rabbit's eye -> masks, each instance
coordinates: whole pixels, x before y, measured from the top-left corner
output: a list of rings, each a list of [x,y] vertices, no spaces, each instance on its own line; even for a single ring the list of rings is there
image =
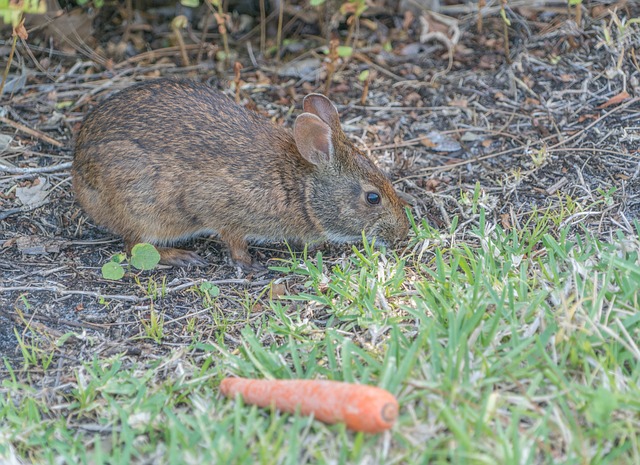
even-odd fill
[[[380,203],[381,199],[380,195],[378,193],[374,192],[368,192],[366,195],[366,199],[369,204],[373,205],[377,205]]]

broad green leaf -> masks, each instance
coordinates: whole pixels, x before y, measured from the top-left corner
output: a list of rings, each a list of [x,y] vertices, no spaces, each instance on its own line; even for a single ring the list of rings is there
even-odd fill
[[[101,270],[104,278],[110,280],[120,280],[124,276],[125,272],[122,266],[114,262],[110,261],[103,265]]]
[[[142,270],[149,270],[154,268],[160,261],[160,254],[153,245],[145,243],[137,244],[133,247],[131,254],[130,264],[136,268]]]

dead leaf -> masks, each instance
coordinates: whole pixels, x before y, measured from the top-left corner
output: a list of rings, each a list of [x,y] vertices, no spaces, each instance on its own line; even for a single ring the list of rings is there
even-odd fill
[[[531,21],[536,21],[540,12],[538,8],[531,8],[524,6],[522,6],[517,9],[518,13],[525,17],[526,18]]]
[[[263,311],[263,306],[260,302],[256,302],[252,307],[251,312],[256,313]]]
[[[417,104],[422,102],[422,97],[416,92],[409,92],[403,99],[403,104],[406,106],[417,106]]]
[[[427,11],[419,17],[421,27],[420,40],[421,44],[434,39],[446,44],[452,48],[458,43],[461,36],[458,19],[431,11]]]
[[[257,84],[264,85],[272,85],[272,81],[270,77],[258,69],[255,74]]]
[[[31,186],[25,187],[20,187],[16,188],[16,197],[21,201],[24,206],[33,206],[42,203],[49,193],[46,189],[48,185],[47,179],[43,177],[39,177]]]
[[[342,82],[332,86],[331,91],[337,93],[346,93],[352,90],[352,88],[350,84],[346,82]]]
[[[276,300],[281,298],[286,295],[287,295],[287,291],[286,286],[284,283],[273,283],[270,288],[270,291],[269,296],[271,300]]]
[[[485,140],[485,136],[482,134],[478,134],[471,131],[466,131],[459,139],[463,142],[476,142]]]
[[[17,242],[17,238],[12,238],[7,240],[2,244],[2,248],[9,248],[13,246]]]
[[[13,136],[5,134],[0,134],[0,153],[4,152],[6,150],[10,147],[10,143],[12,142],[13,138]]]
[[[598,118],[598,115],[594,114],[584,114],[586,115],[581,115],[578,120],[579,123],[583,122],[588,119],[595,120]]]
[[[28,34],[24,26],[24,18],[22,18],[22,19],[18,25],[13,29],[13,34],[18,36],[19,38],[23,40],[27,40],[28,36]]]
[[[498,60],[496,56],[494,55],[483,55],[480,59],[478,63],[478,67],[481,69],[486,70],[493,70],[497,69],[498,65]]]
[[[624,91],[611,98],[606,102],[597,107],[599,109],[603,109],[608,107],[612,105],[616,105],[621,103],[631,97],[630,96],[626,91]]]
[[[298,79],[303,79],[310,82],[316,80],[322,68],[320,59],[315,58],[309,58],[295,61],[293,61],[284,64],[277,69],[277,75],[284,77],[292,77]]]
[[[500,215],[501,221],[501,222],[503,229],[507,230],[507,231],[512,229],[512,226],[510,220],[510,216],[508,213],[504,213]]]
[[[435,143],[431,141],[428,137],[425,136],[420,138],[420,143],[424,146],[431,148],[435,147]]]
[[[93,20],[95,13],[92,9],[84,8],[77,8],[69,11],[56,8],[48,10],[46,14],[27,14],[25,17],[31,29],[39,30],[44,29],[46,35],[54,39],[60,48],[66,50],[76,52],[77,47],[86,47],[91,48],[89,44],[93,42]]]
[[[409,30],[415,19],[415,17],[412,11],[410,10],[406,10],[404,14],[403,23],[403,30]]]
[[[425,189],[430,192],[436,192],[437,188],[441,183],[441,181],[437,179],[428,179],[425,184]]]
[[[427,135],[420,138],[420,143],[425,146],[435,151],[442,152],[454,152],[460,150],[462,148],[459,142],[455,140],[449,136],[435,131],[430,131]]]
[[[22,253],[28,255],[45,255],[51,253],[58,253],[68,246],[68,242],[64,240],[39,236],[22,236],[17,238],[16,243],[17,249]]]

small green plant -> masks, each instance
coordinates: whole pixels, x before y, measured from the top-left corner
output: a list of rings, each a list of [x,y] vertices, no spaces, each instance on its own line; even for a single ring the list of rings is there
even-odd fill
[[[20,22],[24,13],[39,13],[41,14],[46,12],[46,0],[26,0],[22,1],[4,0],[0,0],[0,18],[4,24],[8,25],[17,26]]]
[[[188,20],[186,16],[182,15],[177,15],[171,22],[171,29],[177,42],[180,49],[182,61],[184,66],[190,66],[190,62],[186,48],[184,39],[181,30],[186,28],[188,25]]]
[[[204,304],[207,307],[211,307],[215,306],[215,301],[220,294],[220,288],[214,284],[210,282],[205,281],[200,284],[197,288],[194,288],[195,293],[201,296]]]
[[[25,294],[21,294],[19,298],[22,303],[23,304],[25,309],[28,311],[31,309],[31,305],[27,298]]]
[[[187,323],[185,327],[185,331],[189,334],[193,334],[195,332],[197,324],[197,318],[194,317],[187,319]]]
[[[583,0],[568,0],[568,5],[570,10],[572,8],[570,7],[575,7],[575,21],[577,25],[581,25],[582,11],[582,6]]]
[[[216,57],[220,60],[228,61],[230,54],[228,35],[226,24],[229,15],[225,11],[225,7],[222,1],[218,0],[205,0],[205,3],[213,15],[217,23],[219,32],[223,40],[223,49],[216,54]]]
[[[24,13],[42,13],[46,12],[46,3],[42,0],[23,1],[19,2],[0,0],[0,25],[4,23],[12,26],[12,43],[7,62],[2,77],[0,84],[0,95],[2,95],[12,62],[15,51],[18,38],[25,40],[28,38],[28,33],[24,25]]]
[[[158,344],[161,343],[164,336],[164,316],[160,314],[154,309],[153,305],[151,305],[148,319],[141,319],[140,321],[144,329],[146,337],[151,339]]]
[[[536,151],[529,153],[530,156],[535,168],[539,168],[543,166],[549,158],[549,154],[547,151],[546,146],[545,146]]]
[[[160,254],[153,245],[146,243],[141,243],[135,245],[132,249],[129,261],[129,265],[139,270],[144,271],[150,270],[156,267],[160,260]],[[105,279],[114,280],[119,280],[123,278],[125,274],[125,268],[121,265],[127,258],[125,254],[121,253],[113,256],[109,262],[105,263],[102,267],[102,274]]]
[[[368,93],[371,80],[371,75],[370,70],[366,69],[359,74],[358,79],[363,85],[363,90],[361,98],[361,105],[365,105],[366,103]]]
[[[220,291],[219,287],[210,282],[204,282],[200,284],[199,289],[207,298],[211,300],[212,299],[219,296],[220,292]]]
[[[31,367],[36,367],[41,368],[46,371],[52,363],[55,352],[46,350],[33,344],[29,344],[16,328],[14,328],[14,334],[18,342],[18,345],[23,358],[23,366],[26,371]]]
[[[349,45],[353,42],[358,29],[359,29],[360,19],[361,16],[368,7],[366,0],[351,0],[343,3],[340,8],[340,12],[345,16],[350,15],[347,19],[346,22],[349,27],[349,30],[347,35],[346,44]],[[351,56],[353,50],[351,50],[348,56]]]
[[[602,198],[595,203],[602,202],[607,208],[613,205],[615,200],[614,199],[614,195],[618,188],[612,187],[605,191],[603,188],[597,188],[596,191],[599,195]]]
[[[138,285],[142,292],[152,300],[160,298],[164,298],[166,294],[166,276],[162,276],[162,282],[158,283],[153,277],[149,277],[145,285],[140,279],[140,276],[134,274],[134,279],[136,284]]]

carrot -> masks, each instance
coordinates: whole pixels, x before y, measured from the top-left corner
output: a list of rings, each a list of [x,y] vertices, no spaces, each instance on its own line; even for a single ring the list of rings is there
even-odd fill
[[[274,406],[278,409],[292,414],[298,409],[302,415],[313,415],[316,419],[329,424],[343,422],[351,430],[372,433],[378,433],[391,428],[398,415],[398,403],[395,397],[386,390],[376,387],[324,380],[264,380],[241,378],[225,378],[220,385],[223,394],[229,398],[241,394],[244,402],[262,407]]]

